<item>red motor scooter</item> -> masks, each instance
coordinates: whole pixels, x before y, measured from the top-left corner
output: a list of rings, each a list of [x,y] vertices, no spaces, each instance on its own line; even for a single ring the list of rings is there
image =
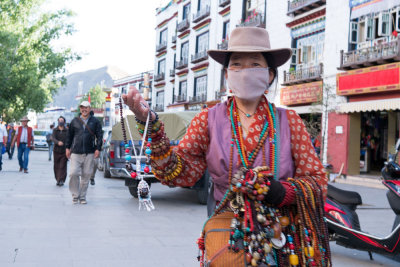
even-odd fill
[[[328,185],[328,196],[325,205],[326,219],[330,236],[330,240],[335,241],[338,245],[368,252],[372,261],[372,252],[382,254],[400,262],[400,166],[395,162],[400,148],[400,138],[396,145],[396,153],[390,156],[381,172],[382,176],[382,183],[389,189],[386,195],[391,208],[396,216],[393,224],[392,231],[387,237],[378,237],[367,233],[361,230],[358,216],[356,212],[357,206],[363,203],[361,197],[357,192],[344,190]]]

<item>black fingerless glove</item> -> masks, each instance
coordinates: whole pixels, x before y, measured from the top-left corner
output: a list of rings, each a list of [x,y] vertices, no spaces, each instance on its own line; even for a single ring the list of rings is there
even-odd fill
[[[265,196],[264,201],[272,205],[277,206],[280,204],[281,204],[285,197],[286,193],[286,189],[279,181],[271,179],[268,194]]]

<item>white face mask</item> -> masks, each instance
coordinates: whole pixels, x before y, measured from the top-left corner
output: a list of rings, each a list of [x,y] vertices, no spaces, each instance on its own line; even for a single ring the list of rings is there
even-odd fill
[[[269,68],[246,68],[244,69],[236,70],[232,70],[228,69],[228,76],[227,81],[229,89],[232,90],[233,95],[241,99],[246,100],[254,101],[261,97],[269,87]]]

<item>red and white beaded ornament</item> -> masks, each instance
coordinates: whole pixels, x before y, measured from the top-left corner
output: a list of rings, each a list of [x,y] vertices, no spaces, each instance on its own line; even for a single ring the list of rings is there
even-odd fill
[[[145,175],[146,175],[150,172],[151,150],[150,148],[151,144],[151,129],[152,129],[150,120],[151,112],[149,111],[146,122],[145,127],[144,133],[142,138],[140,151],[138,156],[136,150],[134,147],[134,143],[131,131],[128,120],[127,125],[132,147],[128,142],[126,134],[125,126],[125,122],[123,116],[123,111],[122,100],[120,96],[120,108],[121,124],[123,135],[125,147],[125,166],[131,177],[139,180],[138,187],[139,211],[142,207],[148,211],[154,210],[155,208],[152,202],[150,188],[148,184],[144,179]],[[145,157],[146,159],[146,164],[143,170],[144,174],[142,174],[141,169],[141,159]],[[131,154],[131,150],[133,150],[134,154],[133,158],[135,159],[135,170],[131,165],[130,161],[132,158]],[[144,145],[146,142],[146,149],[144,150]],[[145,151],[145,155],[143,155],[142,152]]]

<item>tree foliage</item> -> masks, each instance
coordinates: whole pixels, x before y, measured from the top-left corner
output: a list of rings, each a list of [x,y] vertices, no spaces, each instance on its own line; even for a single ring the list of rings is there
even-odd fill
[[[80,101],[78,107],[82,101],[88,101],[89,95],[90,93],[90,99],[91,107],[94,108],[103,108],[103,104],[105,103],[105,98],[107,94],[103,91],[101,86],[98,83],[97,85],[91,88],[88,93],[83,96]]]
[[[44,2],[43,0],[0,0],[0,7],[0,116],[8,122],[17,120],[31,110],[41,112],[50,101],[56,90],[66,83],[64,75],[66,64],[71,61],[80,59],[79,55],[72,52],[70,48],[64,48],[54,49],[53,42],[63,36],[67,36],[73,34],[73,25],[67,21],[73,14],[68,10],[60,10],[54,13],[49,12],[45,13],[40,10]]]

